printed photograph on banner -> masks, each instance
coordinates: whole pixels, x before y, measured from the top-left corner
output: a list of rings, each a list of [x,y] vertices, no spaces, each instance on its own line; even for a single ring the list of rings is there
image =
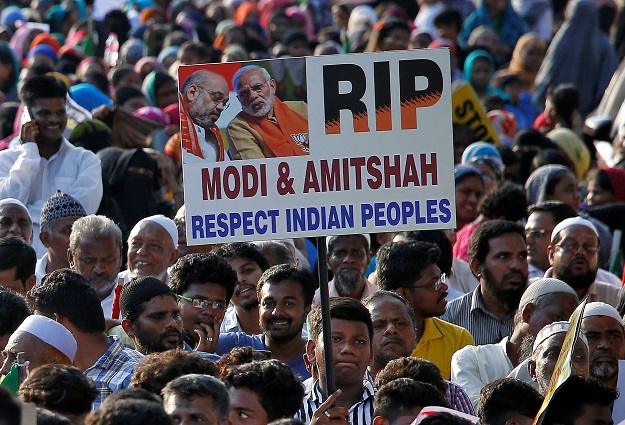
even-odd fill
[[[275,60],[220,64],[196,65],[179,67],[182,143],[182,162],[187,163],[202,161],[213,162],[310,155],[308,131],[308,114],[305,67],[305,58],[286,58]]]
[[[178,70],[181,112],[181,144],[188,244],[193,245],[344,234],[454,228],[456,223],[450,53],[446,48],[401,51],[181,66]]]

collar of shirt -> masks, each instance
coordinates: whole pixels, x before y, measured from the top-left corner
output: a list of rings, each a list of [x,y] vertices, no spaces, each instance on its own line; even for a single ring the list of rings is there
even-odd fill
[[[472,297],[471,304],[471,314],[475,310],[479,310],[483,313],[497,320],[498,322],[502,320],[496,316],[487,309],[483,303],[483,300],[480,288],[481,288],[481,285],[474,290]],[[514,312],[506,316],[503,320],[506,320],[513,316]]]
[[[369,399],[369,398],[373,398],[375,394],[375,390],[372,384],[368,379],[363,379],[363,390],[361,400],[357,403],[350,407],[349,411],[351,412],[358,405],[363,403]],[[326,397],[324,397],[319,385],[319,379],[315,383],[309,396],[309,398],[317,404],[321,404],[325,401]]]
[[[103,369],[109,369],[113,364],[118,354],[126,348],[118,337],[110,336],[109,335],[108,339],[111,344],[107,350],[92,366],[85,370],[85,374],[89,370],[97,366]],[[140,353],[137,352],[137,355],[142,357]]]

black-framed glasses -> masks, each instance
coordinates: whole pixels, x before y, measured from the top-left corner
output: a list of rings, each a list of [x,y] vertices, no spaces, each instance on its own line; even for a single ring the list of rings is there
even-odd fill
[[[212,310],[217,311],[224,310],[226,307],[226,303],[222,301],[214,301],[208,300],[201,298],[191,298],[179,295],[178,294],[178,298],[185,300],[192,303],[193,307],[201,309],[206,309],[210,307]]]
[[[213,102],[217,104],[221,104],[224,110],[228,108],[230,106],[229,99],[228,97],[224,97],[221,93],[214,92],[201,85],[197,84],[194,84],[199,88],[205,90],[210,95]]]
[[[258,94],[260,94],[265,84],[271,80],[269,79],[266,80],[260,83],[255,84],[251,86],[246,86],[249,88],[243,89],[237,92],[237,96],[240,100],[242,97],[243,99],[247,99],[250,95],[252,91]]]
[[[591,254],[597,253],[599,249],[599,245],[582,245],[571,243],[566,243],[562,244],[556,244],[555,246],[560,248],[563,252],[567,253],[572,252],[578,252],[580,248],[585,252]]]
[[[422,285],[408,287],[411,288],[432,288],[436,291],[440,290],[443,284],[446,284],[446,274],[442,273],[437,281],[433,283]]]
[[[537,240],[541,239],[547,235],[547,230],[543,229],[528,229],[525,231],[526,239],[532,238]]]

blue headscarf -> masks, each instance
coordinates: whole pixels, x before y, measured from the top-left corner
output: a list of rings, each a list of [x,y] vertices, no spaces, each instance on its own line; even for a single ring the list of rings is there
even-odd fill
[[[485,58],[489,61],[490,65],[490,74],[492,78],[492,76],[496,67],[495,61],[492,55],[488,51],[481,49],[477,49],[470,53],[466,58],[464,64],[464,78],[470,85],[472,73],[472,69],[475,62],[478,58]],[[491,86],[490,79],[485,91],[485,94],[489,94],[493,93],[498,95],[504,99],[504,100],[508,100],[506,93]]]
[[[88,83],[81,83],[69,88],[69,94],[74,101],[84,108],[90,111],[102,105],[106,105],[112,107],[114,106],[112,100],[93,85]]]

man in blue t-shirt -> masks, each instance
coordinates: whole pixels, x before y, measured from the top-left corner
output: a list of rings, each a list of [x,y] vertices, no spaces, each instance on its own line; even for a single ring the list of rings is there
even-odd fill
[[[298,375],[304,380],[311,376],[307,369],[303,357],[306,351],[306,341],[302,336],[302,330],[311,307],[314,291],[314,278],[309,270],[292,265],[283,264],[272,267],[265,271],[259,281],[257,288],[258,299],[260,303],[259,318],[262,334],[250,335],[240,332],[221,333],[217,342],[216,352],[221,355],[228,352],[235,347],[250,346],[255,349],[271,351],[271,357],[281,361],[286,364]]]

